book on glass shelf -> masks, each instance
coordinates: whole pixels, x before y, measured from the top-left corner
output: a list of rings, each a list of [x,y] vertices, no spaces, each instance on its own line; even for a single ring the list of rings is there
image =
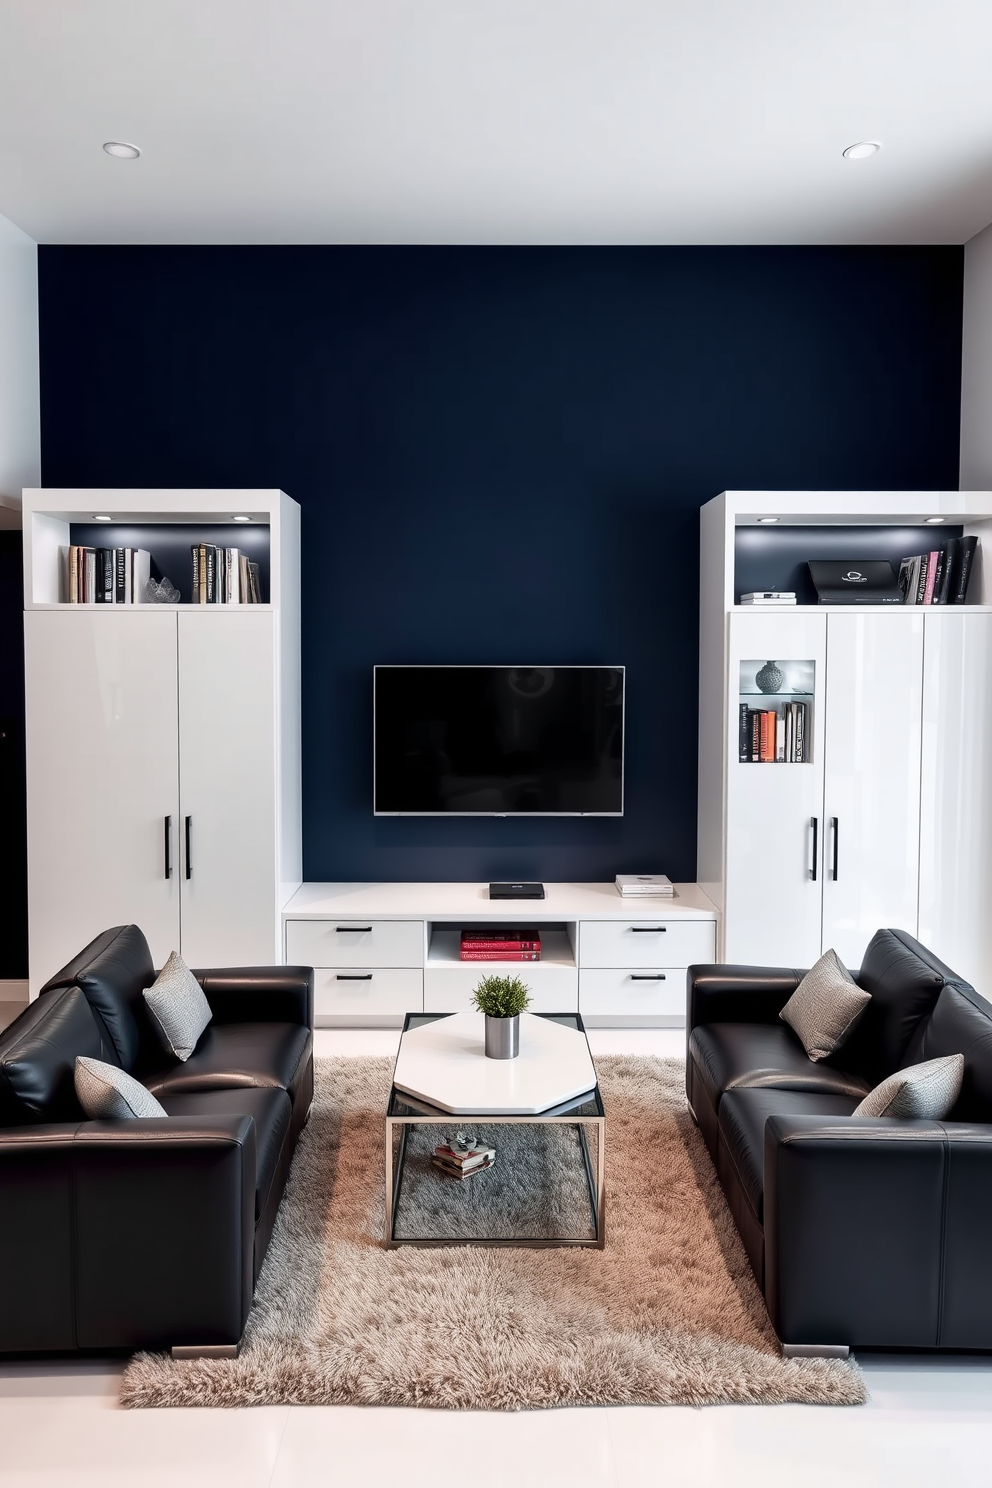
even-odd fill
[[[456,1164],[450,1163],[434,1154],[431,1159],[432,1165],[449,1176],[460,1181],[467,1179],[492,1166],[495,1160],[495,1155],[471,1167],[463,1168]]]

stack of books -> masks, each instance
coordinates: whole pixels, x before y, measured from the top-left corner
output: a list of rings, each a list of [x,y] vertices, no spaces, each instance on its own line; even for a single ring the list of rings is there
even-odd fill
[[[495,1149],[481,1144],[463,1144],[455,1141],[437,1146],[431,1158],[432,1164],[448,1175],[459,1180],[463,1180],[489,1167],[494,1163],[496,1155]]]
[[[235,548],[218,547],[212,544],[195,544],[191,546],[192,568],[192,603],[261,603],[259,565]]]
[[[661,873],[653,875],[617,875],[615,880],[618,891],[623,897],[675,897],[675,889],[669,878]]]
[[[906,605],[962,604],[966,602],[967,591],[977,543],[976,536],[949,539],[943,548],[904,559],[900,566],[898,581]]]
[[[460,944],[460,961],[539,961],[541,957],[540,931],[532,929],[494,928],[480,931],[462,930]]]
[[[796,593],[792,591],[757,591],[742,594],[740,603],[744,605],[762,606],[787,605],[797,605]]]
[[[150,553],[145,550],[129,548],[99,548],[71,545],[61,549],[62,565],[62,602],[76,604],[134,604],[147,602],[146,587],[150,574]]]

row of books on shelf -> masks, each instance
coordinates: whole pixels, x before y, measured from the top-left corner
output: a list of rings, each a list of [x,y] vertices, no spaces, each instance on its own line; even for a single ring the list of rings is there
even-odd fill
[[[524,928],[494,928],[481,931],[462,931],[460,939],[460,961],[539,961],[541,957],[540,930]]]
[[[910,605],[965,604],[978,537],[951,538],[943,548],[906,558],[901,563],[897,582],[903,594],[903,602]]]
[[[77,545],[60,548],[61,560],[62,602],[77,604],[134,604],[147,602],[146,588],[150,574],[150,554],[145,550],[127,547],[99,548]]]
[[[775,709],[755,709],[744,703],[740,703],[739,762],[771,762],[804,763],[810,759],[808,739],[808,704],[800,702],[788,702]]]
[[[195,544],[191,546],[192,570],[192,603],[248,604],[261,602],[259,565],[235,547],[227,548],[209,544]]]

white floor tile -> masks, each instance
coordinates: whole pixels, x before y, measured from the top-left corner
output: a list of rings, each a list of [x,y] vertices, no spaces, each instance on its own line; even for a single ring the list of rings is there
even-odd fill
[[[0,1480],[5,1488],[127,1488],[249,1488],[269,1488],[289,1412],[287,1407],[270,1407],[248,1410],[122,1410],[117,1403],[120,1370],[86,1363],[50,1366],[3,1366],[0,1370]]]
[[[619,1488],[613,1466],[606,1412],[600,1409],[497,1413],[332,1407],[293,1410],[270,1488],[307,1488],[325,1484],[340,1488],[473,1488],[606,1488]]]

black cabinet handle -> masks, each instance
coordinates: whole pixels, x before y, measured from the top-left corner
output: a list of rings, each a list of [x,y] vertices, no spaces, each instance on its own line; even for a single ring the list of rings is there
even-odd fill
[[[651,981],[666,980],[666,974],[659,973],[657,974],[643,974],[631,973],[631,980],[642,980]]]
[[[362,974],[336,974],[336,980],[343,981],[359,981],[372,980],[374,974],[370,973]]]
[[[185,818],[185,877],[188,881],[191,877],[191,817],[187,815]]]
[[[170,814],[164,817],[164,876],[167,880],[171,878],[172,873],[171,852],[171,828],[172,818]]]
[[[335,926],[336,933],[371,933],[373,928],[372,926],[359,927],[343,926]]]
[[[812,860],[809,872],[810,879],[816,882],[817,876],[818,842],[818,817],[811,817],[812,835]]]
[[[831,820],[833,839],[832,870],[831,874],[833,882],[838,880],[838,845],[839,833],[838,818],[834,816]]]
[[[668,927],[664,926],[644,926],[630,925],[630,929],[632,933],[666,933]]]

